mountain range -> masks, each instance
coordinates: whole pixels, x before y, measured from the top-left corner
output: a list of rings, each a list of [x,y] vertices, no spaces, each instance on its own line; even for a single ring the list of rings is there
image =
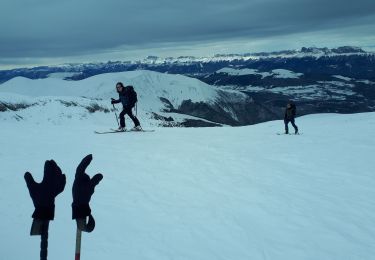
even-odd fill
[[[76,85],[82,82],[94,82],[102,74],[113,75],[108,78],[105,84],[114,85],[117,78],[127,84],[132,84],[144,90],[141,95],[147,96],[151,87],[158,88],[158,91],[152,93],[153,98],[162,104],[155,107],[144,104],[151,117],[156,118],[165,125],[173,125],[170,117],[165,113],[184,115],[196,118],[189,121],[181,121],[183,126],[246,125],[282,118],[285,105],[288,100],[294,100],[298,108],[298,115],[333,112],[338,113],[354,113],[375,111],[375,53],[365,51],[357,47],[340,47],[335,49],[321,48],[303,48],[298,50],[274,52],[221,55],[199,58],[194,57],[160,58],[152,55],[141,61],[134,61],[81,64],[66,64],[58,66],[48,66],[0,71],[0,91],[13,93],[17,82],[24,77],[22,84],[33,85],[43,79],[50,85]],[[180,91],[188,85],[198,91],[210,89],[213,94],[196,100],[191,92]],[[2,98],[1,110],[5,111],[11,108],[11,102]],[[143,79],[136,82],[127,79],[128,75],[142,75]],[[89,97],[100,100],[104,97],[99,92]],[[49,92],[43,89],[43,95]],[[173,87],[168,89],[165,84]],[[160,80],[161,76],[168,78]],[[177,98],[179,102],[172,102]]]

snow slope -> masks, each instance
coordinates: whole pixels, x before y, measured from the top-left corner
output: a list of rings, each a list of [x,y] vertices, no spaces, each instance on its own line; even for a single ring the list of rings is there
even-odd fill
[[[273,77],[278,78],[298,78],[304,74],[302,73],[297,73],[289,70],[281,69],[274,69],[276,70],[272,70],[272,72],[275,76]]]
[[[188,97],[194,102],[216,98],[216,91],[210,86],[196,79],[180,75],[173,75],[165,74],[149,71],[130,71],[132,72],[110,73],[97,75],[81,81],[67,81],[57,78],[52,78],[32,80],[26,78],[18,77],[11,80],[0,85],[0,91],[35,97],[44,96],[79,96],[102,99],[103,98],[109,99],[114,96],[116,97],[115,87],[116,83],[120,81],[127,85],[133,85],[139,94],[139,99],[144,103],[154,105],[151,99],[158,97],[163,97],[168,99],[176,106],[180,104],[183,98]]]
[[[253,75],[261,75],[262,77],[263,78],[269,76],[273,75],[272,74],[268,72],[259,72],[258,70],[254,69],[249,69],[247,68],[243,69],[239,69],[231,68],[225,67],[227,68],[223,68],[215,72],[220,73],[224,73],[232,76],[236,76]]]
[[[163,260],[168,259],[211,260],[224,259],[247,260],[315,260],[372,259],[375,254],[375,169],[372,161],[375,150],[375,113],[349,115],[324,114],[301,117],[295,120],[303,135],[275,135],[284,128],[281,120],[245,127],[233,128],[229,127],[196,129],[174,128],[160,128],[152,133],[132,133],[105,135],[96,135],[91,131],[96,126],[94,121],[81,122],[72,120],[70,124],[58,125],[47,123],[37,125],[23,121],[6,121],[1,124],[0,149],[0,227],[1,233],[0,260],[39,259],[40,237],[29,237],[33,207],[23,177],[25,171],[31,171],[37,181],[41,180],[44,160],[55,159],[67,176],[67,184],[64,192],[56,199],[56,216],[49,229],[49,259],[61,260],[74,259],[75,223],[71,219],[71,190],[76,166],[85,155],[93,153],[94,159],[87,171],[91,176],[100,171],[105,177],[96,189],[91,205],[98,225],[92,234],[82,234],[82,259],[98,260],[111,259]]]
[[[69,121],[73,118],[78,121],[87,118],[93,120],[97,120],[101,122],[107,122],[109,117],[114,124],[114,115],[107,114],[113,108],[110,102],[110,98],[118,98],[115,88],[116,83],[120,81],[127,85],[133,85],[138,94],[138,108],[139,118],[147,125],[153,125],[153,121],[149,119],[152,112],[162,113],[166,106],[159,98],[163,98],[169,101],[173,107],[178,108],[184,100],[190,100],[193,102],[199,102],[214,103],[222,91],[200,81],[195,79],[180,75],[171,75],[148,71],[132,71],[130,72],[100,74],[80,81],[67,81],[57,77],[35,80],[19,77],[6,82],[0,85],[0,102],[14,105],[25,104],[34,106],[16,111],[9,111],[0,113],[0,121],[11,120],[11,121],[20,120],[34,121],[35,115],[44,115],[38,123],[42,123],[45,121],[52,121],[56,123]],[[87,111],[90,106],[98,106],[107,111],[107,113],[98,113],[91,114]],[[117,105],[119,109],[122,105]]]
[[[303,73],[297,73],[289,70],[283,69],[275,69],[270,72],[261,72],[255,69],[247,69],[249,68],[242,69],[238,69],[225,67],[217,71],[217,73],[223,73],[234,76],[255,75],[261,75],[262,77],[263,78],[271,76],[277,78],[281,78],[285,79],[290,78],[296,79],[303,75]]]

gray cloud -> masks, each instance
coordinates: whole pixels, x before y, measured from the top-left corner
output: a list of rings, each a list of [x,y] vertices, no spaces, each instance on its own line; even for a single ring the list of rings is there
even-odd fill
[[[0,57],[9,59],[16,58],[31,57],[40,58],[85,55],[107,51],[126,46],[130,49],[153,45],[157,46],[170,42],[183,44],[189,42],[225,41],[234,38],[245,38],[253,40],[269,37],[282,36],[299,33],[304,33],[347,28],[352,31],[365,26],[375,29],[375,4],[373,0],[361,0],[343,3],[343,0],[332,0],[328,1],[318,0],[238,0],[234,1],[222,0],[191,0],[187,1],[165,0],[108,0],[104,1],[82,0],[3,0],[0,12]]]

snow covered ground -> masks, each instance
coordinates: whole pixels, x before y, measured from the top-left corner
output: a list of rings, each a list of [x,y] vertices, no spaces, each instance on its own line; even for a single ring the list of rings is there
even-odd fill
[[[244,127],[201,128],[158,128],[152,133],[131,133],[95,135],[92,130],[105,127],[100,122],[92,120],[71,120],[59,125],[47,121],[37,124],[26,121],[2,121],[0,133],[0,206],[0,260],[39,259],[40,237],[29,237],[33,207],[23,177],[25,171],[30,171],[39,182],[42,178],[44,161],[53,158],[67,176],[67,184],[64,192],[56,200],[56,216],[49,229],[49,259],[62,260],[73,259],[75,242],[75,222],[71,220],[71,192],[76,166],[85,155],[92,153],[94,158],[87,171],[90,176],[100,171],[104,176],[90,203],[98,225],[92,234],[82,234],[82,259],[98,260],[113,259],[161,260],[167,259],[210,260],[224,259],[239,260],[257,259],[286,260],[314,260],[373,259],[375,254],[375,169],[373,161],[375,150],[375,113],[349,115],[323,114],[296,118],[302,135],[275,135],[283,130],[282,120]]]

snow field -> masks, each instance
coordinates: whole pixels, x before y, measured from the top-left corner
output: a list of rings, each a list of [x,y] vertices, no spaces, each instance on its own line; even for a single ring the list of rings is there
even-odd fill
[[[63,193],[56,198],[56,219],[50,223],[49,259],[73,259],[75,238],[75,223],[71,219],[71,191],[76,166],[85,155],[92,153],[94,158],[86,173],[92,176],[100,171],[104,176],[90,203],[97,225],[92,234],[82,234],[82,259],[213,259],[315,259],[371,259],[375,253],[375,212],[374,167],[372,162],[375,146],[373,131],[375,124],[375,112],[352,115],[323,114],[301,117],[295,120],[303,135],[275,135],[283,129],[282,120],[239,128],[167,129],[158,128],[152,133],[134,133],[95,135],[92,130],[106,127],[98,122],[76,121],[57,126],[48,122],[38,125],[22,122],[6,122],[2,124],[0,143],[0,188],[2,192],[0,209],[2,237],[0,245],[0,259],[38,259],[40,238],[29,236],[33,206],[23,178],[24,171],[30,171],[37,181],[41,181],[44,161],[53,158],[67,176],[67,184]]]

